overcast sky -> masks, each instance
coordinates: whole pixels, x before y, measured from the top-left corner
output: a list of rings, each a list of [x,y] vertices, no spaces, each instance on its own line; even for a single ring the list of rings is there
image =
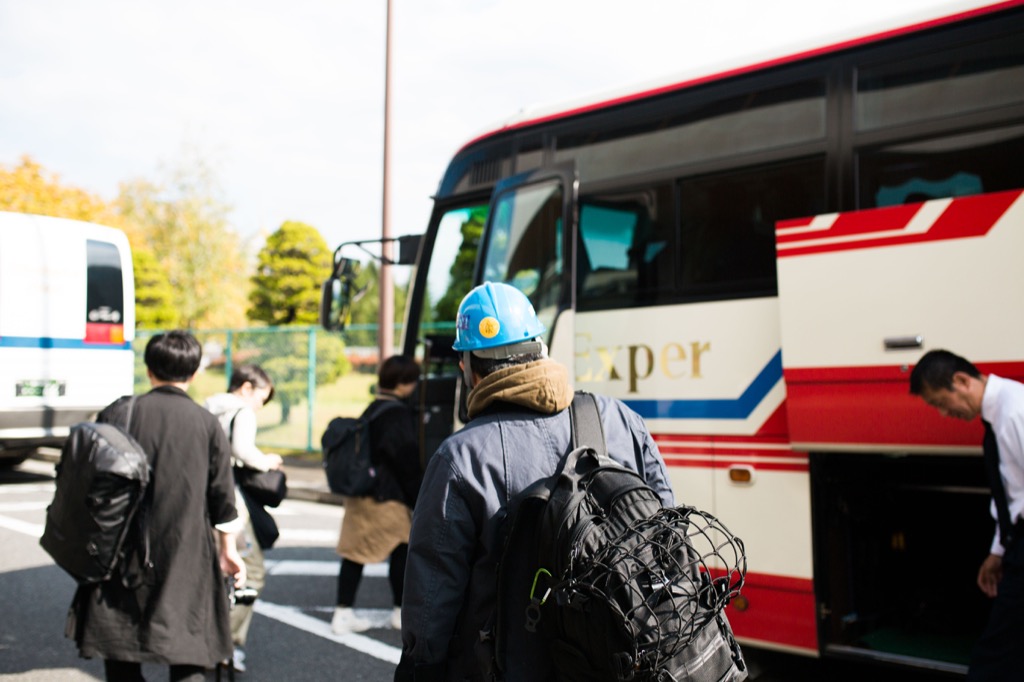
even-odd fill
[[[343,240],[374,238],[380,234],[386,3],[382,0],[0,0],[0,164],[11,166],[26,153],[68,182],[112,200],[119,182],[139,177],[159,179],[161,167],[175,166],[192,147],[213,167],[232,211],[231,223],[243,235],[274,231],[284,220],[299,220],[317,227],[332,246]],[[393,0],[392,232],[395,236],[423,231],[430,213],[430,197],[455,150],[526,106],[552,103],[673,74],[699,71],[748,55],[762,55],[809,41],[822,42],[853,26],[873,27],[887,18],[951,12],[957,6],[945,0],[632,0],[628,3],[588,0]]]

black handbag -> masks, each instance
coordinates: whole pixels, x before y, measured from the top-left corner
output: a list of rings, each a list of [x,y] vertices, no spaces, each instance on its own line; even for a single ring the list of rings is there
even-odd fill
[[[282,470],[276,470],[262,471],[244,466],[242,467],[234,467],[234,476],[236,484],[247,496],[247,502],[255,502],[263,506],[277,508],[287,495],[287,489],[286,476]],[[234,424],[240,410],[234,413],[230,422],[228,431],[229,441],[233,441]]]
[[[235,467],[234,472],[236,484],[253,501],[261,505],[273,508],[277,508],[287,495],[287,485],[285,473],[280,470],[261,471],[246,467]]]
[[[279,530],[275,521],[271,514],[267,512],[265,507],[251,499],[249,495],[243,491],[241,496],[249,513],[249,518],[257,544],[264,550],[271,549],[279,536]]]

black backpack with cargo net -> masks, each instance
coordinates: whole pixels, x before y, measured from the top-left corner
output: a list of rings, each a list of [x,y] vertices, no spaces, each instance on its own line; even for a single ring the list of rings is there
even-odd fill
[[[493,630],[484,637],[493,637],[492,678],[505,679],[508,637],[516,630],[516,655],[531,660],[551,660],[554,670],[536,671],[539,678],[572,682],[617,681],[730,682],[746,678],[745,663],[722,609],[742,588],[746,567],[743,544],[715,518],[692,507],[663,508],[660,499],[640,475],[607,457],[600,415],[593,395],[578,391],[570,409],[574,447],[554,475],[525,490],[512,500],[506,526],[505,546],[498,568],[498,596]]]
[[[63,446],[59,462],[56,467],[56,491],[52,502],[47,509],[46,522],[40,543],[57,564],[81,584],[93,584],[119,577],[128,587],[139,577],[128,574],[129,555],[138,549],[142,567],[149,568],[148,544],[143,507],[151,469],[149,459],[143,449],[127,431],[135,400],[134,396],[129,399],[125,428],[115,424],[86,422],[74,425]]]

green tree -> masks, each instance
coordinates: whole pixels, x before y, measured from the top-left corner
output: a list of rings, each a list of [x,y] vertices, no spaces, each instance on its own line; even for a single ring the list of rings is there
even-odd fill
[[[166,329],[178,327],[180,316],[174,304],[174,293],[165,270],[161,266],[152,252],[146,249],[134,250],[134,266],[136,313],[136,327],[142,329]]]
[[[256,273],[251,279],[253,287],[249,299],[251,305],[247,313],[249,319],[273,325],[314,324],[318,322],[321,283],[329,276],[334,255],[316,228],[300,222],[288,221],[269,237],[257,257]]]
[[[432,311],[425,310],[424,322],[432,321],[451,322],[456,320],[459,304],[472,287],[472,278],[478,249],[482,238],[487,212],[486,207],[472,211],[467,219],[460,227],[463,240],[450,271],[449,287],[437,302]]]
[[[292,332],[282,330],[277,333],[258,336],[259,350],[258,361],[261,366],[273,379],[275,388],[275,398],[281,402],[281,424],[289,423],[292,407],[301,403],[307,398],[309,385],[309,332],[299,329]],[[316,363],[314,379],[317,386],[331,383],[350,370],[350,364],[344,353],[344,345],[340,337],[319,330],[316,334],[315,351]]]
[[[376,346],[378,341],[376,330],[379,320],[380,298],[380,266],[374,261],[370,261],[361,267],[357,275],[355,290],[363,292],[353,304],[351,314],[351,325],[374,325],[374,330],[350,330],[345,332],[346,342],[352,346]],[[407,297],[407,287],[396,284],[394,288],[394,323],[401,323],[404,319]]]

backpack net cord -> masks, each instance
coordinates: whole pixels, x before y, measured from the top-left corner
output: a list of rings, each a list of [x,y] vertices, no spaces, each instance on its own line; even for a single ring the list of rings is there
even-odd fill
[[[590,596],[605,600],[621,614],[637,647],[633,657],[633,671],[657,670],[662,662],[675,656],[695,639],[708,624],[716,620],[729,601],[739,594],[745,580],[746,564],[744,545],[716,517],[691,507],[663,508],[651,517],[637,521],[580,567],[574,586],[587,585]]]

